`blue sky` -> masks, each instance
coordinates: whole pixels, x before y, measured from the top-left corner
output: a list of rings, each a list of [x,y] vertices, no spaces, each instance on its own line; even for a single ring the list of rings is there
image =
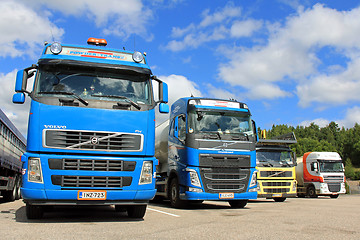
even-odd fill
[[[308,125],[313,122],[323,127],[333,120],[341,127],[352,128],[356,122],[360,122],[360,5],[358,1],[336,1],[240,0],[236,1],[144,0],[61,0],[57,1],[33,0],[0,0],[0,25],[2,46],[0,50],[0,107],[25,136],[30,99],[23,105],[13,105],[11,100],[14,89],[16,71],[36,63],[45,42],[58,41],[62,43],[85,44],[89,37],[105,38],[111,48],[135,49],[147,53],[147,59],[153,73],[169,84],[170,103],[181,97],[193,95],[228,99],[233,98],[248,104],[258,126],[264,129],[270,129],[273,124]],[[164,121],[164,116],[160,116],[158,122]]]

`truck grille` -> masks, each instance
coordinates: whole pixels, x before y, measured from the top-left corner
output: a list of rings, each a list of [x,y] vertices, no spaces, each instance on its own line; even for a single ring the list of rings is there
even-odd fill
[[[262,182],[262,186],[272,186],[272,187],[276,186],[280,187],[285,186],[290,186],[291,184],[291,182]]]
[[[275,178],[284,177],[291,178],[292,176],[292,171],[261,171],[260,174],[261,177],[277,177]]]
[[[49,129],[44,129],[44,147],[64,149],[79,150],[109,151],[142,151],[143,145],[143,136],[142,134],[114,132],[103,132],[85,131]]]
[[[55,170],[76,170],[99,171],[134,171],[136,165],[135,161],[110,160],[105,160],[83,159],[49,159],[48,161],[50,169]]]
[[[290,188],[266,188],[265,187],[264,192],[269,193],[286,193],[290,191]]]
[[[335,183],[343,182],[344,177],[342,176],[324,176],[324,182],[337,182]]]
[[[250,156],[248,155],[237,155],[217,154],[200,154],[199,157],[199,165],[203,167],[240,167],[249,168],[250,166]]]
[[[56,175],[52,175],[51,177],[53,186],[54,185],[58,185],[65,188],[121,188],[125,186],[129,186],[131,185],[132,177],[119,177],[97,176],[70,176]]]
[[[339,192],[341,189],[341,184],[339,183],[328,183],[328,188],[330,192]]]
[[[213,193],[226,192],[231,192],[238,193],[245,192],[248,184],[250,172],[250,170],[248,169],[232,168],[200,168],[200,173],[203,185],[205,189],[205,192]]]

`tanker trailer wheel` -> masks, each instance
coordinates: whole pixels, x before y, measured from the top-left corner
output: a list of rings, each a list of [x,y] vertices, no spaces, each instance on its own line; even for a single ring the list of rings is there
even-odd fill
[[[17,187],[17,182],[15,181],[14,185],[12,190],[4,191],[3,193],[3,197],[5,201],[11,202],[15,200],[16,199]]]
[[[316,198],[318,197],[316,193],[315,187],[312,185],[310,185],[307,189],[307,196],[309,196],[311,198]]]
[[[287,199],[284,197],[275,197],[273,198],[275,202],[283,202]]]
[[[230,208],[243,208],[247,205],[248,201],[249,200],[230,200],[231,201],[228,201],[230,206],[232,207]]]
[[[186,205],[186,201],[180,199],[179,194],[179,186],[177,178],[173,178],[171,181],[170,188],[170,203],[172,207],[179,208],[184,208]]]
[[[133,218],[143,218],[146,212],[147,205],[131,205],[133,206],[128,206],[127,209],[128,217]]]

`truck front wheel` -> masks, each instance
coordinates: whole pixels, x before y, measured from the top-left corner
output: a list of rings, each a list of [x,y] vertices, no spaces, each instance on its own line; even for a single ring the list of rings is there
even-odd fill
[[[248,201],[249,200],[231,200],[230,199],[229,204],[231,207],[232,208],[243,208],[247,205]]]
[[[44,211],[42,206],[38,206],[29,204],[27,202],[26,207],[26,215],[28,219],[41,219],[43,216]]]
[[[309,196],[311,198],[317,198],[317,196],[315,188],[312,184],[311,187],[310,185],[307,189],[307,196]]]
[[[186,201],[180,199],[179,194],[179,187],[178,180],[175,178],[174,177],[171,181],[170,188],[170,203],[172,207],[179,208],[184,208],[186,205]]]
[[[275,197],[273,198],[275,202],[283,202],[287,199],[284,197]]]
[[[133,206],[128,206],[127,209],[128,216],[131,218],[143,218],[146,212],[147,205],[131,205]]]

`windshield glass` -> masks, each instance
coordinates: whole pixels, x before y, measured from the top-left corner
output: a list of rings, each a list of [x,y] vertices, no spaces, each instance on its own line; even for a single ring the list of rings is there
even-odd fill
[[[257,164],[259,165],[273,167],[279,167],[294,166],[294,162],[293,155],[291,151],[275,151],[267,150],[265,151],[261,150],[257,150],[256,152],[256,156]]]
[[[91,99],[113,101],[119,101],[119,97],[125,97],[137,103],[144,104],[151,104],[150,84],[149,75],[134,75],[118,73],[113,70],[88,68],[82,68],[71,66],[51,66],[41,67],[38,73],[35,93],[39,96],[49,96],[54,95],[64,97],[64,93],[71,93],[87,100]]]
[[[199,133],[218,132],[222,134],[245,134],[249,136],[253,136],[253,131],[250,116],[248,113],[227,111],[222,112],[206,111],[192,111],[189,115],[189,133]]]
[[[344,171],[342,162],[340,161],[329,161],[319,160],[320,172],[342,172]]]

